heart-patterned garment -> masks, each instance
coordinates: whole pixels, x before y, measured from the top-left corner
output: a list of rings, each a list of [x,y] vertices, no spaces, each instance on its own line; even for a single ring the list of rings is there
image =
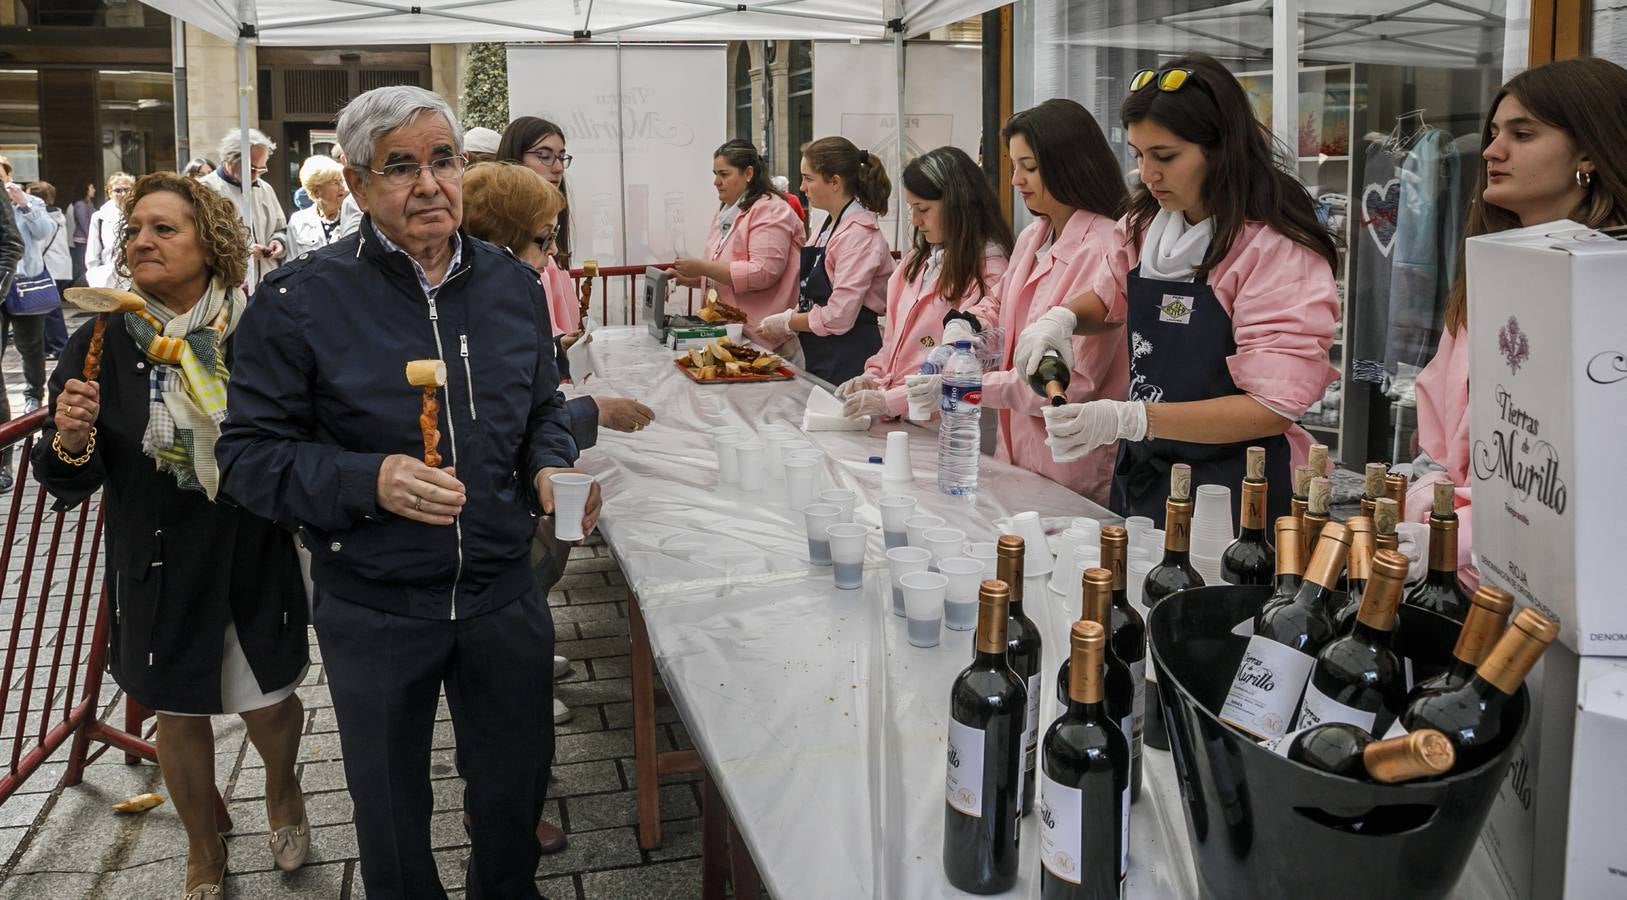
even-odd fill
[[[1362,214],[1361,223],[1381,253],[1388,259],[1393,247],[1396,234],[1401,190],[1399,178],[1392,178],[1382,184],[1372,183],[1365,185],[1362,196]]]

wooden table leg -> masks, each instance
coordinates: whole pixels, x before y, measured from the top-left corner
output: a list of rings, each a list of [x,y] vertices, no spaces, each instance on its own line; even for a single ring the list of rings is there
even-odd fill
[[[735,900],[759,900],[762,888],[760,875],[748,848],[731,816],[728,821],[729,841],[729,856]]]
[[[729,855],[728,834],[730,826],[730,817],[716,786],[708,773],[703,773],[702,823],[702,875],[701,894],[702,900],[724,900],[729,872]]]
[[[629,626],[634,757],[637,780],[638,839],[641,849],[652,850],[661,846],[662,840],[659,801],[659,781],[655,723],[654,665],[647,634],[636,596],[629,590],[627,597]]]

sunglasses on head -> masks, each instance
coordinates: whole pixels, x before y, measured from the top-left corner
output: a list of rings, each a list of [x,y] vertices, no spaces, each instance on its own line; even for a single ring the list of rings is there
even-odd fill
[[[1138,92],[1156,81],[1159,91],[1174,93],[1196,80],[1196,74],[1193,69],[1183,67],[1158,70],[1149,68],[1138,71],[1130,81],[1130,92]]]

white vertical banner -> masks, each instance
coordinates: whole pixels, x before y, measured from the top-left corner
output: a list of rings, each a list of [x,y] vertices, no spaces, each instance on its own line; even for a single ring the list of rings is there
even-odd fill
[[[508,47],[509,104],[511,116],[535,115],[561,125],[573,162],[565,177],[572,219],[573,265],[594,258],[602,267],[653,264],[703,252],[708,228],[718,205],[711,175],[713,151],[727,139],[726,49],[723,45],[547,44]],[[612,321],[626,314],[612,301]]]
[[[814,44],[814,138],[841,135],[883,160],[894,188],[889,214],[883,218],[883,231],[897,250],[897,214],[902,198],[901,172],[895,171],[899,136],[897,90],[898,59],[892,42],[831,42]],[[976,159],[981,131],[981,49],[974,45],[913,42],[905,44],[904,159],[906,164],[918,155],[945,145],[957,146]],[[817,229],[825,216],[810,210],[812,227]],[[906,223],[904,237],[907,244],[910,232]]]

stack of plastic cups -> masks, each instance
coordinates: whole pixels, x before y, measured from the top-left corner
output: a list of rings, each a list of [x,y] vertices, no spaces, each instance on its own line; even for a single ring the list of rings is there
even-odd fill
[[[893,431],[888,434],[887,438],[882,479],[882,495],[903,495],[911,493],[913,482],[913,471],[909,454],[908,431]]]
[[[905,523],[914,513],[917,505],[916,498],[901,496],[884,496],[878,500],[877,505],[881,515],[885,547],[890,550],[899,547],[908,546],[908,536]]]
[[[1126,530],[1131,550],[1144,545],[1148,533],[1154,529],[1154,523],[1151,518],[1144,516],[1132,516],[1125,519],[1124,526]]]
[[[1231,488],[1213,483],[1197,486],[1190,542],[1192,565],[1209,585],[1222,583],[1220,557],[1235,538],[1232,526],[1231,501]]]
[[[1025,511],[1012,516],[1009,523],[1010,533],[1023,538],[1025,550],[1024,569],[1025,578],[1049,574],[1053,571],[1054,562],[1043,525],[1037,512]]]
[[[1100,549],[1100,524],[1091,519],[1075,519],[1075,524],[1059,536],[1057,560],[1049,586],[1054,592],[1066,595],[1070,589],[1078,589],[1077,583],[1071,586],[1067,583],[1073,567],[1081,557],[1080,553],[1086,548],[1093,548],[1095,557],[1099,559]],[[1079,525],[1082,521],[1089,525]]]
[[[1144,588],[1147,575],[1156,564],[1155,560],[1143,558],[1132,558],[1127,565],[1126,584],[1128,597],[1134,607],[1145,617],[1150,613],[1144,603]]]

